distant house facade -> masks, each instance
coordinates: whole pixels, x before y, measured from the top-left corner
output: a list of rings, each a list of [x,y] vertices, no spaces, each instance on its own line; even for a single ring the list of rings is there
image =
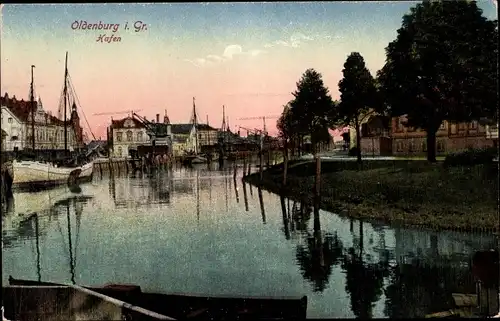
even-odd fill
[[[199,153],[207,150],[207,147],[216,145],[218,140],[218,130],[206,124],[198,124],[196,132],[194,125],[192,124],[171,124],[172,141],[172,148],[174,155],[178,156],[188,152],[194,152],[197,145]]]
[[[202,149],[207,146],[213,146],[217,144],[218,136],[218,129],[212,127],[207,124],[198,124],[198,135],[199,145]]]
[[[109,135],[112,141],[110,148],[109,154],[114,157],[128,157],[136,151],[140,145],[149,144],[149,138],[147,134],[145,125],[138,120],[132,117],[127,117],[119,120],[112,120],[109,132]]]
[[[494,146],[494,139],[487,136],[487,131],[485,126],[481,125],[476,120],[468,123],[457,123],[444,121],[439,128],[436,134],[436,151],[437,155],[445,155],[450,153],[462,151],[471,148],[481,148]],[[406,116],[392,117],[391,130],[393,155],[419,155],[427,153],[427,135],[425,131],[421,129],[417,129],[404,125],[406,120]]]
[[[192,131],[192,124],[171,124],[172,144],[172,152],[174,156],[178,156],[182,155],[189,150],[188,141]]]
[[[34,103],[34,109],[30,101],[18,100],[14,95],[11,99],[7,93],[2,97],[0,97],[1,113],[1,128],[6,132],[5,143],[5,151],[10,151],[32,149],[34,135],[35,149],[40,150],[64,150],[64,121],[57,118],[44,110],[41,99]],[[83,148],[83,129],[80,125],[80,121],[75,104],[73,104],[67,126],[67,145],[69,150],[73,150]],[[33,108],[35,113],[32,118],[32,112]],[[32,124],[35,130],[33,135]]]

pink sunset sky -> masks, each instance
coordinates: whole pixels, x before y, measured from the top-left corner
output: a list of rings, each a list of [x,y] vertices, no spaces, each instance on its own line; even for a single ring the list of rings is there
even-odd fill
[[[233,131],[239,126],[262,129],[262,120],[238,120],[245,117],[278,116],[296,88],[296,83],[306,69],[313,68],[320,72],[334,99],[339,99],[338,84],[345,59],[353,51],[360,52],[373,75],[383,66],[385,58],[384,49],[395,37],[403,16],[416,2],[334,2],[298,3],[213,3],[43,5],[3,5],[1,13],[1,92],[28,100],[31,65],[35,65],[35,81],[36,95],[41,97],[45,109],[57,114],[63,84],[65,52],[69,53],[68,69],[81,105],[80,114],[84,113],[95,136],[104,138],[111,119],[123,118],[127,114],[97,116],[93,114],[108,112],[122,112],[141,109],[138,113],[152,120],[158,112],[162,117],[166,108],[172,123],[189,123],[192,111],[192,98],[196,97],[198,117],[205,123],[208,114],[210,126],[221,127],[223,104]],[[72,25],[76,20],[89,23],[120,24],[115,36],[121,37],[121,42],[105,43],[96,41],[101,34],[108,36],[113,33],[108,30],[73,30]],[[496,7],[492,1],[477,2],[489,19],[497,19]],[[270,134],[276,134],[276,117],[266,121]],[[147,24],[147,30],[135,32],[133,26],[137,20]]]

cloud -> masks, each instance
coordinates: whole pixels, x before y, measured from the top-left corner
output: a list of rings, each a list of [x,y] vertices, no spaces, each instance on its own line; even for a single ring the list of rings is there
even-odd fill
[[[266,53],[266,51],[265,50],[255,49],[256,50],[252,50],[247,53],[252,56],[256,56],[260,54]]]
[[[219,62],[225,60],[221,57],[216,55],[209,55],[205,58],[209,61]]]
[[[192,64],[198,67],[202,67],[206,65],[220,63],[234,59],[237,56],[245,55],[254,57],[266,52],[265,50],[257,49],[246,51],[243,50],[242,46],[237,44],[227,45],[222,54],[223,55],[215,55],[211,54],[206,56],[205,58],[187,59],[183,59],[183,60]]]
[[[223,54],[223,57],[227,59],[232,59],[233,57],[234,56],[239,55],[243,53],[243,50],[241,46],[239,45],[230,45],[226,47]]]
[[[338,36],[334,37],[327,35],[319,35],[319,34],[312,36],[307,36],[302,33],[293,33],[289,39],[283,40],[277,40],[271,43],[268,43],[263,46],[266,48],[270,48],[278,46],[290,47],[291,48],[296,48],[300,47],[303,43],[311,41],[329,40],[333,38],[341,38]]]
[[[205,65],[207,61],[206,59],[202,58],[197,58],[193,60],[187,59],[183,59],[183,61],[189,62],[197,67],[201,67]]]
[[[271,43],[270,43],[264,45],[265,48],[269,48],[277,46],[281,46],[295,48],[299,47],[303,42],[310,41],[314,40],[313,37],[307,36],[302,33],[295,33],[291,35],[289,39],[285,40],[277,40]]]

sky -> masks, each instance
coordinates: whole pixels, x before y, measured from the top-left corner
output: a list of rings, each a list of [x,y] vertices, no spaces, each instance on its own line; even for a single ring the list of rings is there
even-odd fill
[[[219,128],[222,123],[222,108],[224,104],[231,128],[263,128],[262,116],[267,116],[266,125],[271,135],[276,134],[276,121],[286,103],[292,99],[296,84],[306,69],[313,68],[322,74],[324,82],[334,99],[339,99],[338,85],[345,60],[351,52],[360,52],[373,76],[383,66],[385,59],[385,48],[395,37],[403,16],[417,1],[337,2],[211,3],[119,4],[55,4],[3,4],[1,11],[1,85],[0,92],[28,100],[32,65],[36,65],[34,72],[36,95],[41,98],[44,108],[57,115],[63,85],[65,56],[68,51],[68,69],[79,103],[81,118],[83,113],[95,137],[105,138],[106,128],[112,119],[124,118],[131,109],[151,120],[158,112],[162,120],[166,109],[172,123],[188,123],[191,117],[194,96],[200,122],[206,122],[207,116],[210,125]],[[477,1],[485,16],[491,19],[497,19],[496,1],[492,0]],[[79,28],[85,24],[119,25],[116,30],[91,30]],[[102,42],[114,34],[120,41]],[[85,130],[91,135],[84,120]]]

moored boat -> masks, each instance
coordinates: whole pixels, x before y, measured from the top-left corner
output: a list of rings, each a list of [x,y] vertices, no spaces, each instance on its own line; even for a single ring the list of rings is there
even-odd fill
[[[74,167],[58,166],[52,163],[46,163],[38,161],[34,161],[14,160],[12,164],[13,172],[13,183],[14,187],[30,187],[34,188],[39,187],[44,187],[54,185],[63,185],[67,183],[72,173],[78,170],[82,170],[78,176],[78,179],[87,179],[91,177],[93,172],[93,162],[90,162],[82,166]]]
[[[198,319],[239,320],[255,319],[259,320],[266,319],[306,319],[307,303],[307,297],[281,297],[277,298],[267,297],[231,297],[207,296],[177,293],[173,294],[147,293],[143,292],[139,286],[133,285],[108,284],[103,286],[91,287],[76,287],[82,288],[105,297],[110,298],[153,313],[175,319]],[[28,300],[44,300],[43,287],[70,287],[70,285],[63,285],[55,283],[26,280],[17,280],[9,277],[9,286],[3,288],[3,299],[7,318],[14,319],[19,316],[22,302],[16,302],[14,297],[16,287],[33,288],[39,287],[38,297],[24,298]]]
[[[76,166],[71,166],[64,164],[59,166],[52,162],[48,161],[44,162],[37,160],[13,160],[12,166],[13,176],[13,187],[24,187],[35,188],[66,184],[73,174],[80,180],[85,180],[91,178],[93,171],[93,162],[89,161],[82,165]],[[68,144],[67,140],[68,132],[67,106],[68,98],[68,83],[67,52],[66,55],[64,87],[62,99],[64,103],[64,151],[68,152]],[[31,84],[30,97],[32,109],[31,112],[31,132],[35,131],[35,120],[34,116],[35,112],[33,70],[35,66],[31,66]],[[32,149],[35,154],[35,136],[32,136]],[[76,104],[73,100],[72,115],[76,112]]]

